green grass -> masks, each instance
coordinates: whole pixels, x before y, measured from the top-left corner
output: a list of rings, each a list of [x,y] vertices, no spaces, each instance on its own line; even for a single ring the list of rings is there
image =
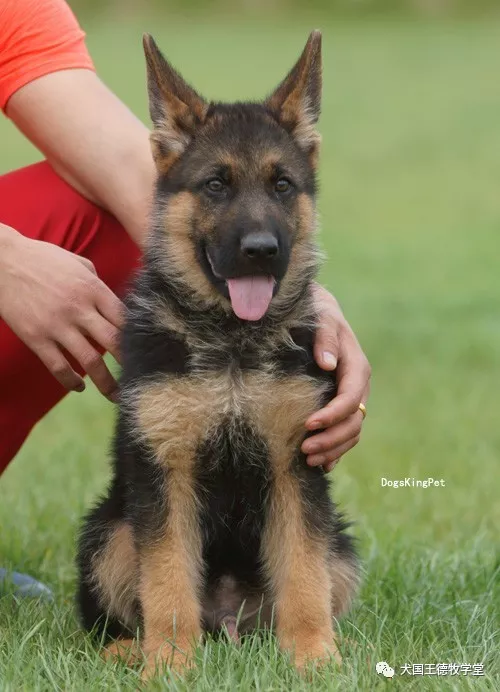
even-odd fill
[[[277,652],[275,642],[250,639],[240,650],[213,642],[199,652],[199,665],[185,681],[158,681],[156,689],[193,690],[374,690],[387,684],[396,689],[500,689],[499,592],[498,554],[500,426],[497,387],[500,380],[500,296],[498,284],[500,144],[499,23],[332,23],[314,20],[325,30],[325,96],[321,128],[324,140],[321,176],[322,239],[329,256],[321,278],[339,298],[373,365],[373,388],[363,441],[334,472],[337,499],[356,523],[366,575],[358,601],[341,626],[345,665],[340,672],[330,667],[305,684]],[[137,672],[101,661],[95,648],[79,629],[72,604],[75,585],[74,544],[80,517],[105,484],[113,409],[93,392],[71,396],[42,422],[0,482],[0,562],[32,574],[53,586],[57,595],[55,608],[0,599],[0,690],[132,690],[137,686]],[[143,117],[147,117],[140,32],[152,29],[167,53],[201,91],[215,98],[259,97],[269,91],[289,67],[306,39],[310,22],[184,23],[175,20],[89,27],[91,49],[103,78]],[[379,679],[373,669],[379,659],[397,668],[405,663],[484,663],[486,677]],[[32,162],[33,150],[1,122],[2,170]],[[445,478],[445,488],[381,488],[381,477],[394,478]]]

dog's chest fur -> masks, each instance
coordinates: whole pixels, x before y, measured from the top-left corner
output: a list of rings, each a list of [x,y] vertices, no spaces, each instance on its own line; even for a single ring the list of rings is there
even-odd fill
[[[262,447],[266,450],[266,463],[275,470],[288,463],[305,435],[304,421],[332,392],[333,382],[330,376],[320,371],[312,362],[312,329],[249,330],[242,328],[226,332],[222,330],[214,334],[183,332],[163,332],[161,339],[153,330],[140,332],[133,337],[134,346],[130,366],[124,373],[125,397],[139,436],[152,450],[158,463],[168,469],[190,469],[202,453],[213,471],[221,461],[216,444],[224,438],[230,451],[230,461],[237,466],[262,455]],[[213,459],[207,460],[207,448],[213,449]],[[150,372],[142,370],[146,361],[150,362]],[[140,372],[133,366],[140,360]]]

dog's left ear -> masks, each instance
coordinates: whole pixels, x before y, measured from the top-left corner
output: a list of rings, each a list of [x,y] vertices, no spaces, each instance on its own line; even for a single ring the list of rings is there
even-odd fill
[[[299,59],[287,76],[265,102],[266,107],[273,111],[283,126],[290,131],[300,146],[315,158],[316,152],[320,142],[320,136],[315,127],[320,114],[322,78],[321,43],[321,31],[312,31],[303,52]]]
[[[165,59],[154,40],[148,33],[143,36],[143,42],[147,65],[147,75],[150,113],[154,128],[151,138],[153,154],[157,167],[161,170],[166,171],[174,160],[179,157],[193,136],[195,131],[204,121],[208,106],[204,100]]]

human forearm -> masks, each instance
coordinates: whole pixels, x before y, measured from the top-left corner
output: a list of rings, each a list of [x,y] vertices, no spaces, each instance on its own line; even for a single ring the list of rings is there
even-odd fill
[[[67,352],[79,362],[103,394],[113,399],[117,384],[93,344],[98,344],[118,358],[119,329],[122,321],[122,307],[120,301],[98,277],[91,262],[51,243],[26,237],[0,222],[0,315],[13,331],[40,359],[66,389],[80,391],[85,388],[83,380],[73,369],[66,357]]]
[[[0,283],[1,281],[1,276],[3,272],[3,266],[6,258],[10,249],[20,234],[15,230],[8,226],[0,222]],[[1,304],[0,306],[0,316],[1,314]]]
[[[7,113],[20,129],[47,157],[49,161],[61,176],[84,195],[110,212],[121,222],[134,240],[141,246],[146,232],[150,198],[154,177],[154,168],[148,140],[148,130],[112,92],[90,70],[69,70],[50,74],[27,85],[14,94],[8,104]]]

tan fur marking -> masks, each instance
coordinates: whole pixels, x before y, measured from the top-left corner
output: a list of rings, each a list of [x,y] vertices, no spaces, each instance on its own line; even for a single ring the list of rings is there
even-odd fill
[[[140,648],[136,639],[121,639],[113,642],[105,647],[101,652],[101,656],[104,660],[111,661],[122,660],[129,664],[132,664],[136,662],[140,656]]]
[[[317,224],[316,221],[316,210],[313,199],[307,193],[302,193],[298,196],[297,203],[297,219],[296,230],[298,238],[304,238],[308,239],[315,233]]]
[[[307,377],[278,377],[272,374],[259,372],[232,373],[228,371],[220,374],[193,375],[182,377],[169,377],[141,389],[137,396],[136,410],[140,433],[153,449],[159,463],[169,468],[191,469],[196,448],[203,442],[218,423],[229,416],[245,416],[254,422],[256,429],[266,440],[275,458],[280,458],[289,463],[291,455],[305,435],[305,419],[317,409],[322,391],[317,382]]]
[[[168,521],[163,538],[141,555],[141,600],[144,616],[146,665],[145,678],[153,673],[157,663],[163,661],[174,667],[182,667],[188,661],[191,649],[201,635],[201,609],[199,598],[202,558],[197,513],[197,503],[192,476],[194,457],[197,445],[205,434],[209,423],[209,398],[202,402],[198,384],[190,378],[167,378],[142,390],[137,400],[137,414],[140,431],[154,451],[158,463],[169,470],[167,483]]]
[[[256,428],[267,442],[273,462],[274,473],[281,473],[287,471],[293,454],[305,436],[305,421],[318,407],[321,396],[321,389],[315,381],[307,377],[286,377],[278,378],[272,375],[245,373],[243,377],[244,386],[249,395],[248,404],[251,417],[255,422]]]
[[[210,427],[218,418],[215,402],[220,398],[218,377],[191,377],[167,378],[142,389],[137,402],[137,414],[140,431],[154,451],[158,463],[168,468],[191,471],[196,447],[206,436]]]
[[[165,216],[165,225],[168,231],[176,240],[180,237],[189,237],[191,226],[191,222],[195,213],[196,207],[196,200],[194,195],[186,190],[178,193],[169,201]]]
[[[187,290],[193,290],[207,301],[207,305],[214,304],[222,304],[223,299],[205,275],[197,259],[193,241],[190,236],[193,221],[196,217],[197,204],[195,195],[185,191],[177,194],[169,202],[166,209],[162,212],[163,216],[162,220],[166,231],[163,242],[167,244],[169,259],[169,266],[165,268],[169,272],[176,271],[186,285]]]
[[[144,649],[147,659],[144,678],[154,673],[157,664],[166,663],[175,669],[181,668],[187,664],[190,658],[192,647],[197,644],[202,634],[201,623],[200,589],[202,562],[201,545],[197,515],[197,503],[191,475],[185,467],[181,470],[176,468],[168,476],[168,493],[169,515],[164,537],[141,553],[141,569],[140,591],[144,622]]]
[[[287,473],[278,475],[275,482],[274,496],[263,543],[263,554],[275,602],[277,636],[282,648],[291,652],[296,666],[301,669],[310,661],[332,655],[340,662],[340,656],[335,642],[332,615],[332,583],[328,565],[328,553],[326,544],[318,539],[314,540],[307,535],[302,514],[301,499],[297,480]],[[284,465],[284,460],[275,460],[280,470]]]
[[[163,152],[164,145],[162,148],[163,139],[160,133],[156,130],[150,134],[150,144],[153,157],[157,170],[161,174],[167,174],[171,167],[179,158],[180,154],[175,151],[168,151],[165,155]]]
[[[260,160],[260,157],[257,161],[260,170],[265,178],[269,178],[274,175],[276,167],[281,161],[283,157],[283,153],[278,150],[272,150],[265,153]]]
[[[306,108],[301,108],[298,98],[296,103],[295,101],[285,104],[282,112],[284,121],[290,120],[297,123],[293,131],[293,134],[299,145],[306,150],[314,149],[318,149],[321,141],[320,135],[317,131],[314,123],[309,119]],[[311,160],[315,161],[315,157]]]
[[[117,618],[132,629],[136,627],[134,603],[137,596],[138,574],[138,558],[134,544],[131,528],[126,523],[122,522],[117,525],[103,550],[96,554],[93,561],[93,572],[96,590],[102,607],[110,614]]]

